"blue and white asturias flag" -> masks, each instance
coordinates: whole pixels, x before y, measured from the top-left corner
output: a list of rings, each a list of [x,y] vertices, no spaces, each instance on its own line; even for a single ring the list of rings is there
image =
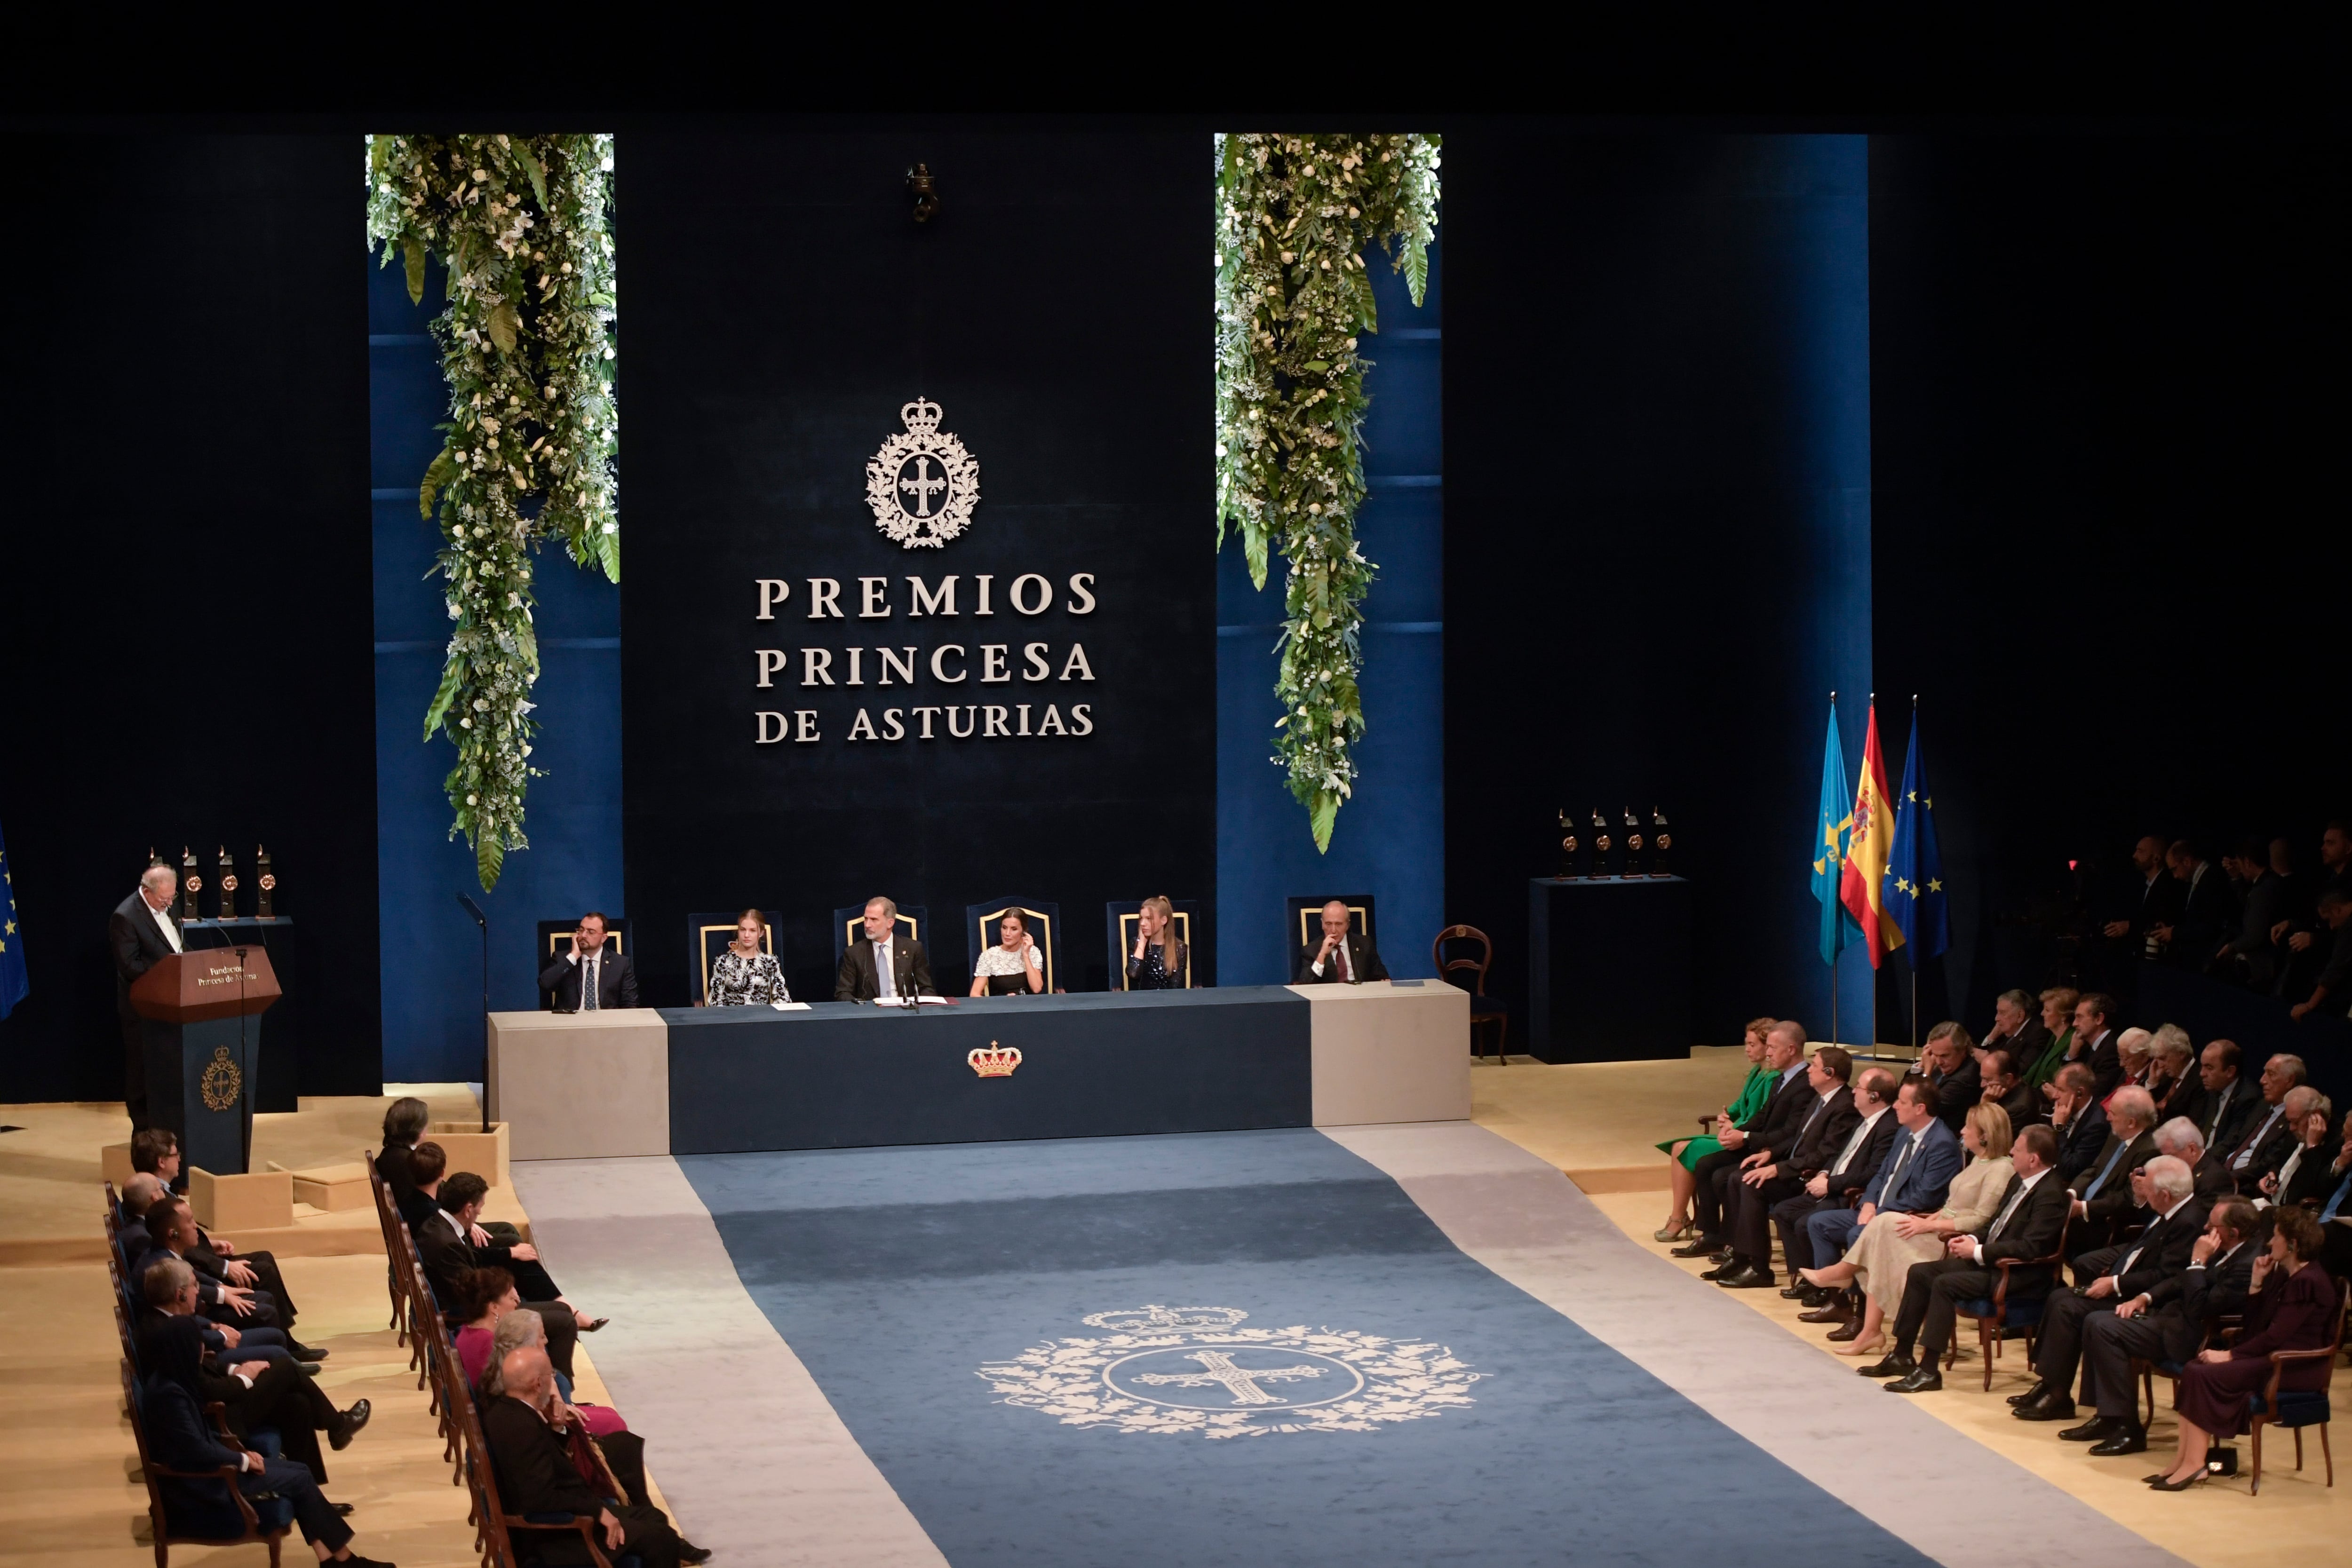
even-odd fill
[[[1948,946],[1948,897],[1942,873],[1931,792],[1926,779],[1916,706],[1902,785],[1896,799],[1895,838],[1883,886],[1883,907],[1902,929],[1916,963],[1942,954]]]
[[[19,928],[17,908],[14,895],[12,869],[6,854],[4,837],[0,837],[0,1018],[4,1018],[29,993],[28,977]]]
[[[1824,964],[1834,966],[1843,947],[1859,940],[1861,932],[1841,903],[1841,882],[1852,824],[1853,785],[1846,775],[1832,696],[1826,737],[1818,825],[1812,845],[1811,886],[1820,905],[1819,952]]]

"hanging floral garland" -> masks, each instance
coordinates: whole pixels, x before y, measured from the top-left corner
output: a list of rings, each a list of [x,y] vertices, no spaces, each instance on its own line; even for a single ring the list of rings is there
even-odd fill
[[[418,501],[425,517],[437,515],[445,544],[437,558],[453,628],[443,678],[425,717],[425,739],[443,730],[457,747],[459,759],[444,782],[455,815],[449,836],[467,836],[485,892],[496,886],[507,851],[528,847],[522,826],[534,725],[529,695],[540,670],[532,615],[532,553],[541,540],[561,538],[575,562],[620,579],[616,491],[617,417],[614,393],[614,250],[610,226],[613,140],[609,135],[368,137],[368,234],[386,265],[402,258],[412,301],[421,303],[428,255],[446,269],[447,308],[432,324],[451,395],[444,445],[423,476]]]
[[[1279,641],[1277,755],[1321,853],[1358,772],[1349,750],[1365,731],[1360,692],[1361,606],[1376,569],[1357,549],[1352,523],[1364,496],[1360,426],[1367,403],[1358,340],[1378,326],[1364,253],[1386,243],[1417,307],[1423,302],[1438,200],[1439,139],[1433,136],[1231,134],[1217,136],[1217,434],[1219,548],[1229,522],[1238,528],[1254,584],[1264,589],[1270,541],[1278,538],[1286,568],[1286,622]]]

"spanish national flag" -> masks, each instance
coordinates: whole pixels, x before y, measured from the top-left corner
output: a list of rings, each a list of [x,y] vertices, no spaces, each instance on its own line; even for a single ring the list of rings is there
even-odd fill
[[[1874,702],[1868,716],[1864,753],[1852,821],[1851,837],[1841,885],[1841,902],[1863,932],[1872,967],[1880,967],[1885,955],[1906,941],[1898,924],[1883,910],[1882,891],[1895,834],[1895,817],[1886,785]]]

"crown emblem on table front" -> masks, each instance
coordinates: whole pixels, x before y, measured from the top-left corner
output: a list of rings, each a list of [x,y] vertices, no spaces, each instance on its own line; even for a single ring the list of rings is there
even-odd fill
[[[988,1048],[975,1048],[968,1053],[967,1061],[980,1077],[1009,1077],[1023,1061],[1023,1054],[1017,1048],[1003,1046],[992,1040]]]

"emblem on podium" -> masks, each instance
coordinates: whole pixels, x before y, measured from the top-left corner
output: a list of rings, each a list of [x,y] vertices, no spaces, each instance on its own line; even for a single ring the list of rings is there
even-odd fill
[[[988,1048],[975,1048],[968,1053],[967,1061],[981,1078],[1011,1076],[1023,1061],[1022,1052],[1016,1048],[1003,1047],[992,1040]]]
[[[200,1091],[205,1107],[215,1113],[234,1110],[239,1103],[244,1085],[242,1070],[231,1057],[227,1045],[215,1046],[213,1059],[205,1067],[200,1079]]]
[[[944,412],[939,404],[919,398],[901,407],[901,417],[908,429],[887,439],[866,466],[867,499],[880,531],[905,549],[939,548],[968,528],[978,500],[978,464],[958,437],[939,428]]]

